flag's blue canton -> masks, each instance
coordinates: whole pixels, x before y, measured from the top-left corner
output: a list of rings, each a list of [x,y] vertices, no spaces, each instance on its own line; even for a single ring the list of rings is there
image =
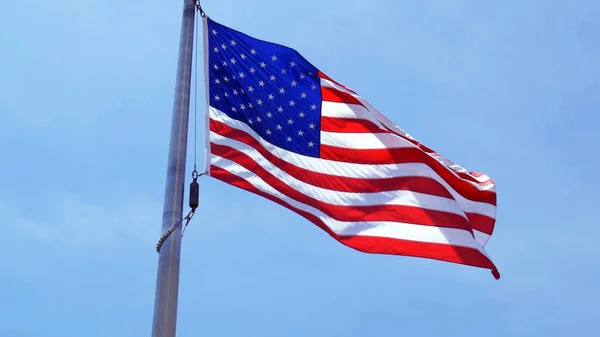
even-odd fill
[[[210,105],[218,109],[232,118],[245,123],[264,139],[281,148],[300,154],[315,157],[319,157],[321,106],[321,88],[317,69],[293,49],[280,45],[258,40],[208,19],[208,38],[209,82]]]

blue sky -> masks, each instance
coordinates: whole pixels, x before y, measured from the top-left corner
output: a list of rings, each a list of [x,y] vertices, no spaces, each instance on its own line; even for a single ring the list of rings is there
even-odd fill
[[[422,336],[589,336],[600,318],[600,251],[594,246],[600,233],[597,197],[600,136],[595,134],[600,104],[600,47],[598,41],[600,5],[597,1],[505,1],[501,4],[478,1],[359,1],[309,0],[298,2],[271,0],[237,1],[204,0],[203,7],[214,20],[254,36],[293,47],[330,76],[351,87],[412,136],[468,169],[487,173],[497,182],[499,211],[496,231],[486,248],[503,275],[497,282],[487,270],[422,259],[362,254],[341,245],[301,217],[266,200],[208,178],[201,179],[201,206],[183,240],[178,336],[371,336],[408,334]],[[0,13],[0,220],[2,247],[0,258],[0,336],[41,337],[150,336],[158,256],[154,249],[159,233],[182,1],[59,0],[36,2],[8,1]],[[204,104],[201,86],[199,106]]]

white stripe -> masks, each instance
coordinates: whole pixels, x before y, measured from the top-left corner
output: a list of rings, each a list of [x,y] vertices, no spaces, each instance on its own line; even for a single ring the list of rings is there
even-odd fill
[[[305,211],[314,215],[323,221],[328,228],[338,235],[345,235],[349,236],[353,235],[382,237],[421,242],[447,244],[473,248],[483,253],[482,247],[477,243],[469,232],[461,229],[435,227],[395,222],[344,222],[333,219],[320,211],[310,206],[287,197],[273,188],[253,173],[232,161],[230,165],[218,166],[225,163],[217,159],[215,165],[247,181],[258,189],[288,203],[295,208]]]
[[[326,204],[341,206],[367,206],[388,205],[409,206],[452,213],[467,218],[460,206],[455,200],[442,197],[409,191],[399,190],[383,192],[363,193],[358,193],[335,191],[311,185],[297,179],[291,176],[282,170],[273,165],[266,159],[256,151],[240,151],[250,156],[259,165],[291,188],[306,196]],[[212,157],[211,164],[221,167],[226,167],[238,164],[228,159],[220,157]]]
[[[281,159],[295,166],[315,172],[331,175],[345,176],[351,178],[375,179],[405,176],[413,176],[430,177],[443,185],[466,212],[479,213],[494,218],[496,207],[490,204],[467,199],[454,190],[449,184],[427,165],[420,163],[388,164],[378,165],[346,163],[310,157],[291,152],[275,146],[261,138],[245,123],[233,119],[211,106],[210,111],[212,119],[223,123],[232,128],[246,132],[259,142],[265,149]],[[209,136],[214,143],[219,139],[223,138],[220,144],[242,149],[250,146],[243,143],[229,139],[215,133],[211,132]]]
[[[348,104],[336,102],[323,101],[321,108],[321,113],[323,117],[343,118],[356,119],[363,119],[371,121],[379,125],[381,125],[372,114],[364,107],[360,105],[354,104]]]
[[[477,230],[473,230],[475,240],[484,248],[488,241],[491,236],[485,233],[481,232]]]
[[[337,84],[332,81],[328,80],[329,79],[320,78],[320,82],[321,86],[333,88],[348,94],[354,97],[358,98],[359,96],[356,94]]]
[[[327,132],[321,131],[321,144],[351,149],[378,149],[401,148],[415,148],[415,145],[405,140],[398,136],[391,133],[343,133]]]

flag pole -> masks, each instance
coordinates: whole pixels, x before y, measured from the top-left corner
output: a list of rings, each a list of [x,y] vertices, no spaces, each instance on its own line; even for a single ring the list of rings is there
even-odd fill
[[[180,222],[183,217],[183,208],[185,173],[189,114],[190,88],[192,68],[196,6],[196,0],[183,0],[183,9],[173,110],[169,148],[161,233],[165,233],[174,224]],[[180,266],[181,238],[181,225],[176,230],[172,232],[164,242],[159,253],[154,312],[152,330],[152,337],[175,337],[176,329]]]

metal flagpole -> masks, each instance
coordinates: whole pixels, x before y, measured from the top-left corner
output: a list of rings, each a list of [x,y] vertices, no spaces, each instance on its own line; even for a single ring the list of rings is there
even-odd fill
[[[184,0],[176,81],[167,168],[167,172],[161,232],[164,233],[183,218],[183,208],[185,173],[188,131],[190,88],[192,65],[196,8],[196,0]],[[152,334],[153,337],[176,337],[176,327],[180,267],[181,235],[181,226],[178,226],[165,241],[160,250],[159,255]]]

